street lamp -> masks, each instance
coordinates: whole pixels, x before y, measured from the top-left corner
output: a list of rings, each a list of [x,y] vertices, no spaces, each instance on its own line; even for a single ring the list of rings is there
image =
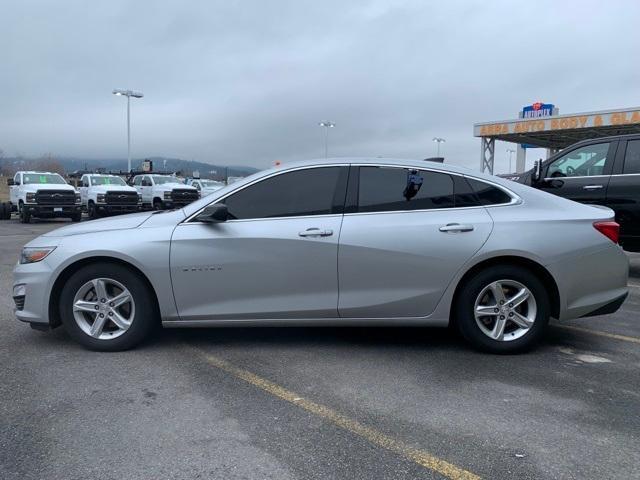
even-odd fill
[[[127,96],[127,136],[128,158],[128,172],[131,172],[131,162],[130,139],[130,98],[143,98],[143,93],[130,90],[114,89],[112,93],[117,96]]]
[[[329,121],[323,121],[325,122],[320,122],[319,125],[320,126],[325,128],[325,158],[329,157],[328,156],[328,141],[329,129],[335,127],[335,124]]]
[[[509,172],[507,173],[512,173],[512,154],[516,152],[515,151],[514,149],[507,149],[506,151],[509,155]]]
[[[434,137],[432,141],[437,143],[437,157],[440,157],[440,145],[441,143],[445,143],[447,141],[443,138],[439,137]]]

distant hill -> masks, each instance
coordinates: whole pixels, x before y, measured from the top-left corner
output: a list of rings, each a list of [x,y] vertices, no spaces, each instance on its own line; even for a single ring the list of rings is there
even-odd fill
[[[9,172],[21,169],[33,169],[43,162],[54,162],[60,165],[65,173],[84,170],[94,170],[98,168],[103,168],[108,171],[125,171],[127,167],[127,159],[85,159],[73,157],[61,157],[53,156],[46,159],[31,159],[11,157],[0,158],[0,169]],[[229,166],[176,158],[156,157],[147,158],[153,161],[153,168],[157,171],[164,170],[181,173],[186,176],[190,176],[193,171],[198,171],[203,178],[223,179],[227,176],[247,176],[260,170],[249,166]],[[141,168],[143,159],[132,159],[132,168],[137,169]]]

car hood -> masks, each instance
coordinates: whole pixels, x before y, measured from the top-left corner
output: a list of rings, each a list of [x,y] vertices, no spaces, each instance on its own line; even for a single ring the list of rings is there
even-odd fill
[[[126,215],[83,222],[63,227],[44,234],[43,237],[62,237],[102,231],[106,231],[130,229],[138,227],[144,223],[154,213],[150,212],[140,212]]]
[[[30,193],[35,193],[36,191],[57,190],[62,190],[76,192],[76,190],[73,186],[66,184],[29,184],[22,186],[22,191]]]

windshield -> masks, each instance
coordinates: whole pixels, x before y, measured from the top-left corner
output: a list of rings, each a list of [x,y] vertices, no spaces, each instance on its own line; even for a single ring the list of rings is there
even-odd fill
[[[56,174],[23,174],[23,184],[66,184],[66,182],[60,175]]]
[[[220,187],[225,186],[220,182],[219,182],[212,180],[201,180],[203,187]]]
[[[91,176],[91,186],[104,185],[109,185],[126,186],[126,184],[120,177],[112,176]]]
[[[161,176],[156,175],[152,176],[155,185],[160,185],[168,183],[177,183],[177,179],[175,177],[169,176]]]

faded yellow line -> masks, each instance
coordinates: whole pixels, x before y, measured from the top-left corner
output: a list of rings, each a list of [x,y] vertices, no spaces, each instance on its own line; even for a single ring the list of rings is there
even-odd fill
[[[581,332],[614,339],[634,343],[640,344],[640,338],[610,333],[586,328],[569,325],[556,325],[555,326],[559,328],[577,331]]]
[[[437,473],[448,478],[456,480],[480,480],[479,476],[432,455],[427,452],[413,447],[341,414],[330,408],[304,398],[298,394],[261,377],[249,371],[236,367],[224,360],[198,349],[194,348],[209,364],[273,395],[327,420],[337,426],[366,440],[372,444],[384,448]]]

